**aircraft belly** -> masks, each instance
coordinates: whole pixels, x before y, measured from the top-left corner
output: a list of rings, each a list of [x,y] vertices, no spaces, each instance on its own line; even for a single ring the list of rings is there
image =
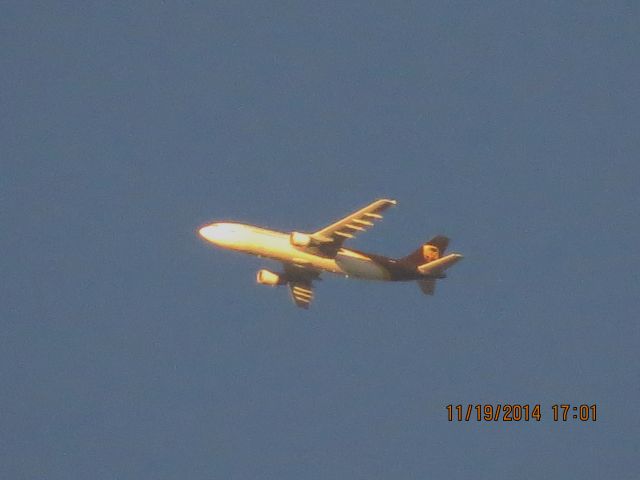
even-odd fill
[[[287,236],[272,236],[262,235],[258,238],[252,239],[244,250],[250,253],[275,260],[315,269],[324,270],[338,274],[342,274],[341,270],[333,259],[322,257],[306,251],[296,248],[291,245]]]
[[[388,271],[370,259],[356,258],[344,255],[338,255],[336,258],[336,263],[346,275],[365,279],[378,280],[386,280],[390,277]]]

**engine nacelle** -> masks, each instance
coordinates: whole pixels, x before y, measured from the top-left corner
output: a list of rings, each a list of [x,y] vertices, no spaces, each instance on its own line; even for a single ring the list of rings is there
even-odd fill
[[[312,245],[312,239],[310,235],[298,232],[292,232],[289,239],[291,244],[296,247],[307,247]]]
[[[257,278],[256,276],[257,283],[264,285],[268,285],[272,286],[284,284],[285,280],[281,274],[277,274],[266,269],[262,269],[257,272]]]

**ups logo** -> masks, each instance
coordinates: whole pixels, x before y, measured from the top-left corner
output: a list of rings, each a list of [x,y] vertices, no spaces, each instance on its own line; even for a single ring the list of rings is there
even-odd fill
[[[423,257],[425,261],[430,262],[435,260],[439,258],[440,254],[439,250],[436,246],[432,245],[426,244],[424,245],[423,246]]]

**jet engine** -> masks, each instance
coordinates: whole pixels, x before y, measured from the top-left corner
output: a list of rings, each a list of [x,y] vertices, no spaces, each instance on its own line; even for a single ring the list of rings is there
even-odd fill
[[[257,278],[256,276],[257,283],[264,285],[268,285],[272,286],[279,285],[286,283],[286,282],[282,274],[277,274],[266,269],[262,269],[257,272]]]
[[[312,243],[312,239],[310,235],[298,232],[292,232],[289,238],[291,245],[298,247],[309,247]]]

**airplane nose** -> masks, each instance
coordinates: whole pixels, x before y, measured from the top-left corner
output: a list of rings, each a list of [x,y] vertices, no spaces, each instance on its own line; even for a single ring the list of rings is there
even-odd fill
[[[239,242],[238,232],[238,228],[235,224],[227,223],[215,223],[213,224],[206,225],[199,229],[198,234],[206,240],[216,245],[224,247],[231,247]]]
[[[199,235],[203,238],[211,242],[215,243],[217,239],[217,233],[218,227],[215,223],[210,225],[207,225],[199,229]]]

